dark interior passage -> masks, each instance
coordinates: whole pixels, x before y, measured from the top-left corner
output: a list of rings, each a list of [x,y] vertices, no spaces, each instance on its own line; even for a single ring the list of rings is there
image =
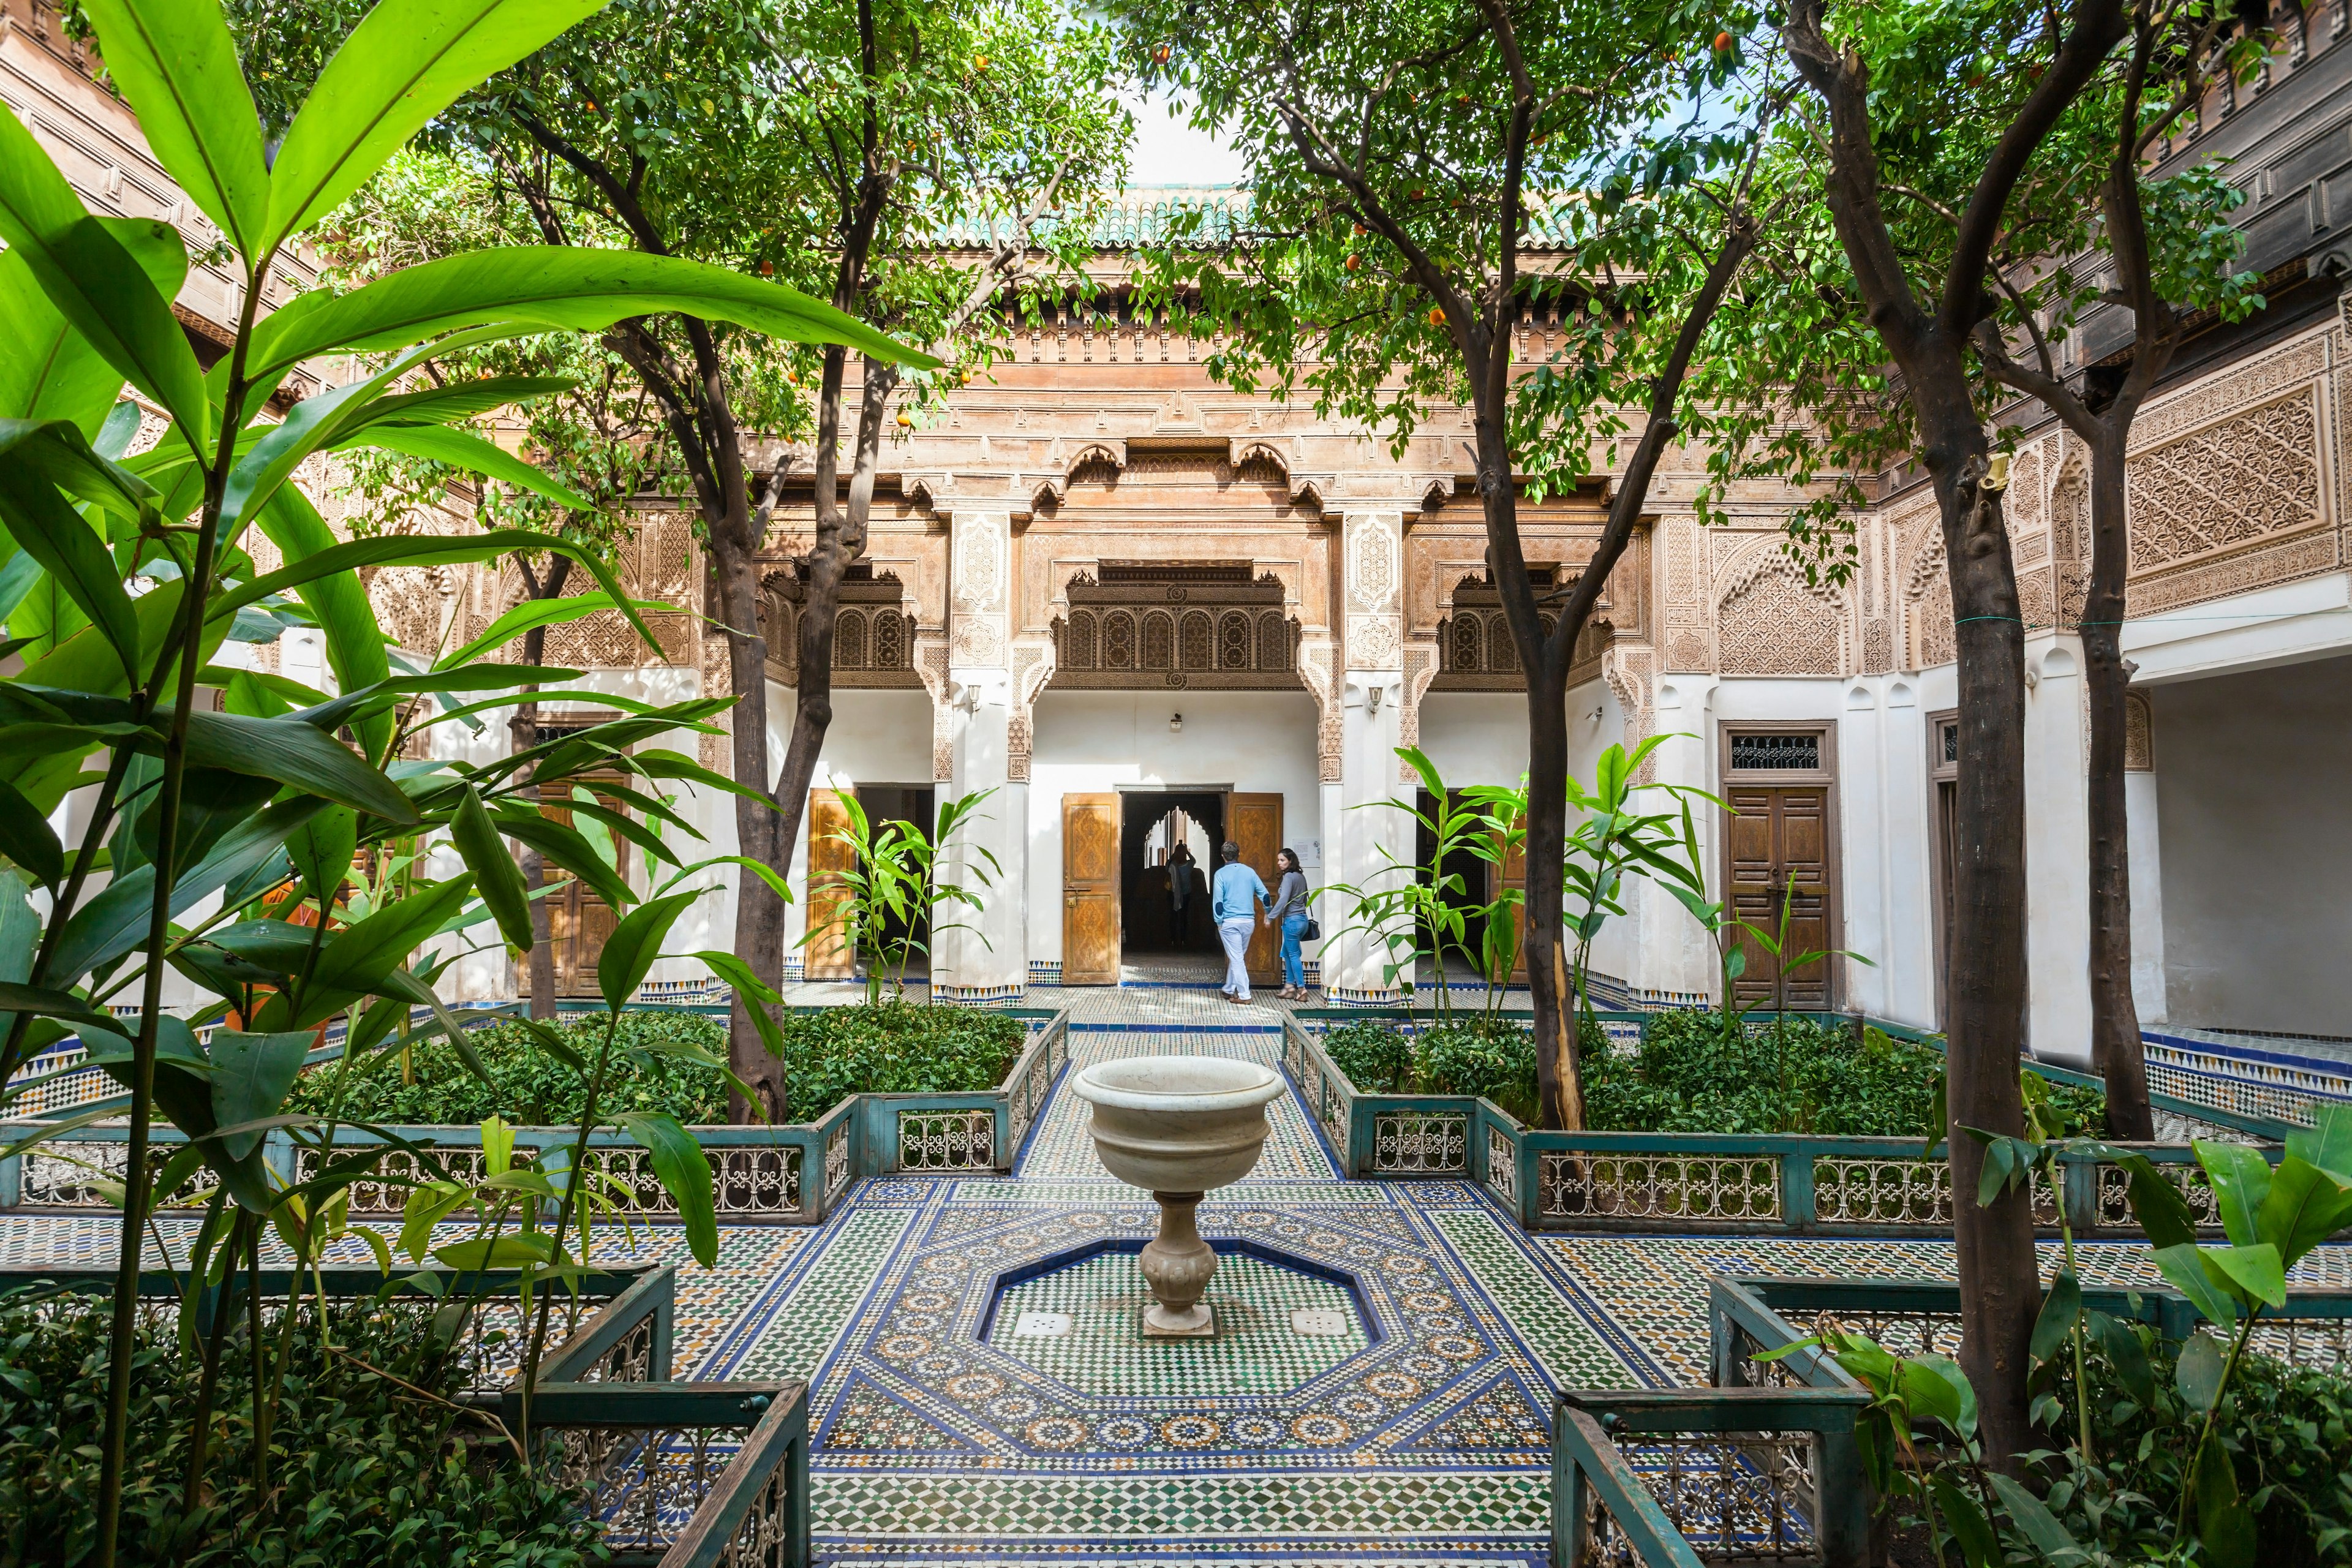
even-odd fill
[[[878,839],[887,822],[909,822],[919,827],[926,839],[931,838],[936,821],[935,789],[929,785],[859,785],[856,794],[868,818],[869,831]],[[927,973],[929,923],[918,912],[909,912],[906,917],[885,915],[879,937],[883,950],[894,958],[911,923],[916,944],[908,959],[908,971],[910,975]],[[962,906],[950,902],[944,907],[943,915],[950,922],[961,918]]]
[[[1132,792],[1122,795],[1121,885],[1124,953],[1220,951],[1209,910],[1209,879],[1216,868],[1218,848],[1225,837],[1225,797],[1221,792]],[[1172,889],[1178,876],[1186,878],[1191,888],[1180,909]]]
[[[1479,910],[1493,900],[1493,870],[1488,861],[1465,844],[1458,843],[1435,868],[1437,876],[1455,878],[1457,885],[1445,890],[1445,903],[1463,913],[1464,926],[1459,941],[1448,933],[1444,959],[1451,980],[1458,965],[1462,979],[1475,978],[1485,939],[1486,918]],[[1417,791],[1416,808],[1421,819],[1415,829],[1415,864],[1419,878],[1426,883],[1437,858],[1437,835],[1433,826],[1438,819],[1438,800],[1428,790]],[[1416,951],[1425,955],[1431,953],[1431,934],[1424,924],[1416,933]],[[1458,797],[1454,808],[1462,809]]]

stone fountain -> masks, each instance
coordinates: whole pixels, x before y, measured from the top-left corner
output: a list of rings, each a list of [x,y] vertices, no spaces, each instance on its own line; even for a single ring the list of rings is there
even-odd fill
[[[1146,1337],[1209,1337],[1214,1333],[1213,1316],[1202,1297],[1218,1264],[1215,1253],[1196,1233],[1195,1207],[1206,1192],[1240,1181],[1255,1166],[1269,1128],[1264,1107],[1282,1092],[1282,1079],[1273,1069],[1256,1063],[1223,1058],[1176,1056],[1122,1058],[1089,1066],[1075,1075],[1074,1091],[1093,1106],[1090,1130],[1101,1163],[1115,1177],[1151,1192],[1161,1208],[1159,1233],[1143,1247],[1139,1263],[1154,1300],[1142,1320]]]

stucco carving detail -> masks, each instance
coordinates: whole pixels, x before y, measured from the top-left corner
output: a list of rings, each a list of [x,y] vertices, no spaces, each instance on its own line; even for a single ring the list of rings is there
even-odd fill
[[[2316,394],[2305,387],[2139,455],[2128,467],[2127,486],[2132,520],[2130,560],[2134,574],[2189,562],[2315,525],[2321,518]]]
[[[1841,595],[1807,587],[1775,549],[1758,557],[1735,577],[1719,608],[1717,668],[1726,675],[1811,675],[1844,673],[1848,667],[1845,605]]]

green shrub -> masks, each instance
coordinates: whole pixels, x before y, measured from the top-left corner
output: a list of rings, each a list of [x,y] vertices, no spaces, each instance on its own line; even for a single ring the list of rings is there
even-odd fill
[[[470,1455],[475,1435],[496,1433],[354,1363],[362,1362],[443,1399],[459,1392],[459,1369],[429,1332],[430,1303],[341,1306],[329,1318],[335,1354],[324,1353],[315,1331],[293,1335],[270,1446],[269,1498],[257,1515],[249,1412],[251,1355],[241,1311],[226,1333],[207,1469],[209,1500],[184,1514],[182,1503],[201,1362],[181,1359],[175,1341],[142,1330],[137,1342],[121,1550],[122,1563],[391,1568],[558,1568],[610,1559],[572,1499],[551,1485],[530,1482],[515,1465]],[[0,1304],[0,1563],[68,1564],[89,1561],[104,1413],[110,1310],[102,1299],[69,1298],[40,1309]]]
[[[1321,1045],[1331,1060],[1359,1090],[1369,1092],[1411,1093],[1415,1064],[1412,1041],[1404,1032],[1385,1020],[1365,1019],[1333,1026],[1322,1037]]]
[[[782,1027],[793,1121],[814,1121],[851,1093],[961,1092],[990,1090],[1000,1083],[1027,1041],[1026,1025],[1017,1017],[987,1009],[888,1002],[786,1016]]]
[[[1795,1016],[1750,1017],[1745,1035],[1727,1041],[1718,1013],[1687,1008],[1651,1015],[1638,1047],[1616,1046],[1595,1023],[1579,1029],[1587,1127],[1595,1131],[1927,1136],[1942,1056],[1927,1046],[1888,1038],[1876,1045],[1850,1021]],[[1537,1109],[1533,1038],[1518,1022],[1473,1017],[1407,1034],[1392,1022],[1364,1019],[1327,1034],[1325,1049],[1360,1090],[1484,1095],[1526,1121]],[[2096,1090],[2054,1084],[2049,1092],[2075,1131],[2097,1135],[2104,1128],[2104,1101]]]
[[[998,1084],[1026,1042],[1025,1024],[1003,1013],[953,1006],[920,1006],[887,1002],[785,1015],[782,1021],[792,1122],[813,1121],[853,1092],[951,1092],[992,1089]],[[575,1124],[583,1110],[577,1077],[551,1059],[523,1026],[509,1021],[468,1032],[468,1040],[493,1082],[476,1077],[440,1036],[409,1047],[409,1080],[404,1082],[399,1051],[386,1048],[353,1072],[335,1109],[341,1119],[384,1124],[473,1124],[495,1113],[518,1125],[545,1126]],[[688,1043],[722,1057],[728,1045],[724,1020],[684,1010],[642,1009],[623,1014],[616,1046],[622,1064],[600,1102],[600,1111],[667,1110],[690,1125],[728,1120],[727,1081],[714,1071],[644,1048],[662,1040]],[[306,1074],[298,1083],[289,1108],[316,1113],[328,1110],[340,1069],[332,1065]],[[574,1048],[590,1057],[604,1042],[601,1020],[558,1025]]]
[[[336,1100],[337,1065],[315,1069],[298,1081],[288,1109],[316,1113],[333,1108],[341,1120],[395,1125],[472,1124],[496,1114],[520,1126],[574,1125],[583,1110],[578,1076],[549,1057],[521,1025],[507,1021],[469,1031],[467,1038],[493,1081],[487,1084],[469,1070],[446,1038],[436,1036],[408,1047],[405,1079],[400,1050],[387,1047],[356,1067]],[[643,1009],[623,1014],[615,1044],[621,1064],[599,1102],[602,1110],[667,1110],[689,1124],[727,1121],[727,1083],[721,1076],[692,1063],[654,1055],[644,1047],[660,1041],[679,1041],[724,1056],[728,1032],[723,1020],[683,1010]],[[590,1058],[604,1041],[601,1020],[555,1025],[578,1052]]]
[[[1423,1029],[1415,1038],[1416,1075],[1423,1092],[1483,1096],[1523,1121],[1533,1121],[1538,1109],[1537,1069],[1532,1034],[1517,1021],[1474,1016]]]

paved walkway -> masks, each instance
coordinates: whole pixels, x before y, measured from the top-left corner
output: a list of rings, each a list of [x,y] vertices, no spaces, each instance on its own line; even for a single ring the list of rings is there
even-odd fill
[[[1224,1331],[1215,1342],[1143,1343],[1135,1331],[1144,1293],[1129,1255],[1152,1231],[1155,1205],[1096,1164],[1078,1100],[1056,1089],[1012,1176],[863,1181],[824,1227],[728,1226],[717,1269],[696,1268],[669,1228],[643,1229],[638,1255],[680,1263],[677,1376],[804,1377],[813,1382],[814,1508],[820,1563],[919,1564],[1530,1563],[1548,1562],[1547,1408],[1556,1388],[1691,1384],[1706,1379],[1705,1279],[1718,1271],[1950,1277],[1948,1243],[1524,1235],[1476,1184],[1454,1181],[1348,1183],[1294,1093],[1271,1106],[1273,1133],[1256,1173],[1201,1205],[1200,1226],[1224,1257],[1209,1295]],[[1211,992],[1103,989],[1049,992],[1038,1000],[1074,1009],[1073,1061],[1142,1054],[1220,1054],[1278,1064],[1279,1020],[1272,1006],[1232,1007]],[[114,1224],[92,1219],[0,1217],[0,1260],[110,1258]],[[2143,1247],[2086,1247],[2094,1277],[2155,1283]],[[2310,1282],[2352,1283],[2352,1249],[2329,1249],[2299,1271]]]

